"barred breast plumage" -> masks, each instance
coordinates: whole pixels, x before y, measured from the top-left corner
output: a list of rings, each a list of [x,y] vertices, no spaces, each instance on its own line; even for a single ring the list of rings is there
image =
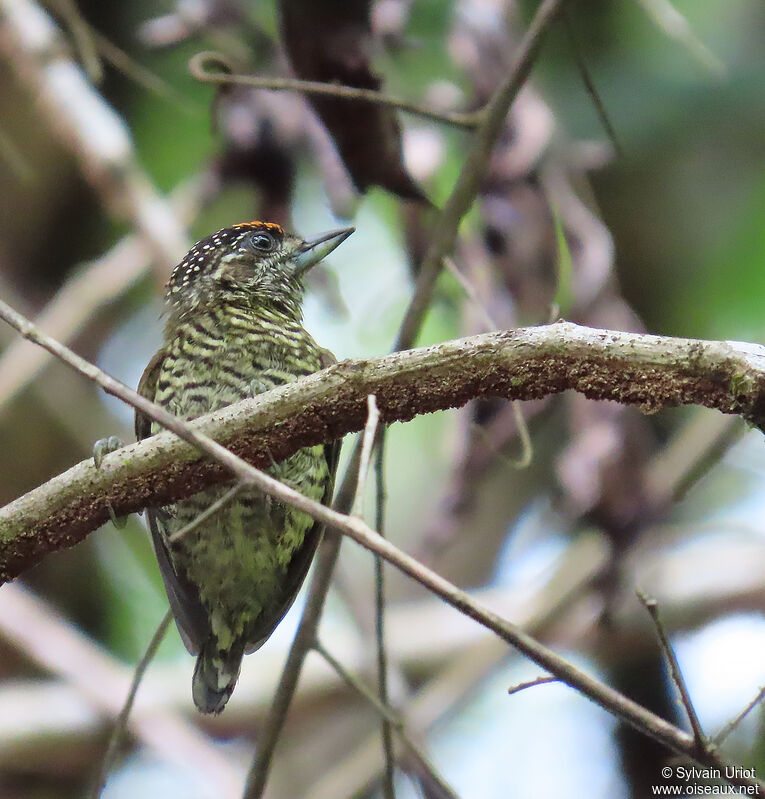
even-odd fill
[[[163,347],[148,366],[138,390],[181,418],[192,419],[321,369],[335,360],[313,340],[300,322],[301,274],[351,232],[341,231],[308,243],[268,224],[250,223],[221,231],[198,244],[175,271],[168,290],[170,312]],[[231,488],[226,484],[208,488],[189,498],[148,512],[152,535],[171,606],[185,644],[198,658],[192,694],[202,712],[220,712],[234,689],[243,654],[259,647],[269,636],[291,604],[305,576],[322,530],[308,515],[276,502],[255,489],[242,490],[219,510],[181,536],[177,536]],[[337,454],[336,445],[320,445],[303,449],[267,471],[313,500],[329,502]],[[138,413],[135,424],[139,439],[158,430]]]

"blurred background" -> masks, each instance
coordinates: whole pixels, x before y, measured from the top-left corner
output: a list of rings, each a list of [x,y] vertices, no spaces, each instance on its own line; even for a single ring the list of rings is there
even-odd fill
[[[377,88],[440,111],[480,109],[506,74],[537,3],[508,0],[380,0],[370,3],[222,0],[123,3],[91,0],[0,0],[0,297],[132,387],[161,339],[162,285],[189,244],[221,227],[255,218],[278,221],[308,237],[350,219],[358,230],[311,280],[305,310],[307,328],[341,359],[384,354],[393,345],[436,215],[462,166],[470,133],[458,127],[384,109],[305,100],[297,94],[206,84],[189,74],[189,58],[206,49],[223,53],[236,72],[269,76],[289,75]],[[577,0],[551,29],[529,81],[514,104],[451,263],[439,283],[419,344],[563,317],[589,325],[682,336],[762,341],[765,292],[765,8],[759,0]],[[716,735],[765,685],[765,450],[760,433],[708,410],[685,408],[644,415],[639,410],[565,395],[517,405],[488,399],[390,428],[387,450],[387,533],[393,541],[584,668],[676,724],[687,725],[636,587],[656,596],[705,731]],[[460,798],[645,797],[657,783],[668,754],[565,686],[547,683],[508,696],[508,688],[541,675],[539,670],[412,582],[388,568],[388,637],[393,701],[436,767]],[[0,592],[0,798],[87,796],[133,670],[168,607],[142,520],[134,515],[122,531],[108,525],[74,548],[54,555]],[[190,702],[192,662],[172,627],[140,690],[130,729],[102,796],[225,797],[238,795],[298,619],[301,599],[265,648],[245,660],[241,681],[223,716],[203,719]],[[6,503],[90,455],[95,439],[114,434],[131,441],[132,413],[3,328],[0,342],[0,499]],[[310,655],[277,754],[267,795],[318,799],[377,795],[382,764],[377,715],[318,656]],[[323,644],[351,671],[374,683],[373,568],[370,554],[346,541],[320,633]],[[725,754],[765,776],[763,714],[756,707],[725,740]],[[423,795],[414,770],[404,756],[396,785],[400,797]]]

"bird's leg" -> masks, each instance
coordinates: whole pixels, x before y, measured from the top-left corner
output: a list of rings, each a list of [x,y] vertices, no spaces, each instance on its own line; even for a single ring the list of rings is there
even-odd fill
[[[95,467],[99,469],[105,456],[125,446],[121,439],[116,436],[111,436],[107,438],[102,438],[96,441],[93,448],[93,458]],[[107,507],[111,521],[116,528],[121,529],[126,526],[129,516],[117,516],[111,504],[107,502]]]
[[[107,455],[125,446],[124,442],[116,436],[109,436],[111,437],[98,439],[95,443],[93,449],[93,457],[95,468],[100,468],[103,458]]]
[[[117,529],[121,529],[125,528],[128,522],[130,514],[125,515],[121,516],[117,516],[111,504],[107,502],[107,509],[109,513],[110,519],[112,523]]]
[[[257,378],[253,378],[249,383],[250,396],[254,397],[262,393],[264,393],[273,388],[275,384],[273,380],[267,379],[269,375],[268,369],[267,371],[261,373]]]

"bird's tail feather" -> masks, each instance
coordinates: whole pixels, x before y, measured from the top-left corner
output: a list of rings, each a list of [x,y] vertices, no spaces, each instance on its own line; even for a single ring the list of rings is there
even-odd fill
[[[243,647],[236,647],[227,651],[218,650],[213,639],[209,639],[202,648],[198,657],[192,681],[192,694],[195,705],[203,713],[219,713],[223,710],[235,687],[240,671],[243,654]]]

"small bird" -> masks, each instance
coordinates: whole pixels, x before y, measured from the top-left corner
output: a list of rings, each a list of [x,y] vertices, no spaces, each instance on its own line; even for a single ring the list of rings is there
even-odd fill
[[[167,319],[163,344],[145,369],[137,391],[186,421],[325,368],[336,361],[332,354],[318,345],[302,325],[303,275],[354,232],[352,227],[333,231],[306,241],[273,223],[254,221],[225,228],[198,242],[174,270],[166,288]],[[226,484],[210,487],[182,501],[147,510],[153,542],[172,612],[187,650],[198,656],[192,684],[193,701],[202,713],[221,713],[233,691],[244,655],[257,649],[267,640],[290,607],[304,579],[323,529],[306,514],[278,502],[254,488],[242,489],[219,509],[196,525],[195,520],[231,488]],[[304,448],[267,471],[314,501],[330,502],[339,449],[337,442]],[[159,431],[158,424],[136,411],[135,426],[138,441]],[[191,524],[187,532],[175,535]]]

